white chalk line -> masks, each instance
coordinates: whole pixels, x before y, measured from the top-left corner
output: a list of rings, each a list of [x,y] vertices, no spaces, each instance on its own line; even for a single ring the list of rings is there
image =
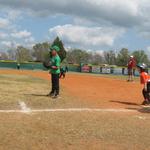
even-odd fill
[[[137,110],[120,109],[111,109],[95,108],[72,108],[56,109],[31,109],[27,107],[22,107],[22,109],[20,110],[0,110],[0,113],[28,113],[43,112],[125,112],[123,113],[130,112],[137,112]]]
[[[19,101],[19,105],[21,109],[22,110],[0,110],[0,113],[27,113],[27,114],[39,112],[125,112],[123,113],[130,112],[137,112],[137,110],[124,109],[122,108],[123,109],[119,108],[121,109],[105,108],[61,108],[51,109],[53,108],[49,109],[32,109],[26,106],[28,105],[24,104],[26,103],[22,101]]]

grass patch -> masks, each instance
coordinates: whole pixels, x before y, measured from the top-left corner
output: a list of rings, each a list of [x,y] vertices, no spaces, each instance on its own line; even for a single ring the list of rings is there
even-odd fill
[[[14,75],[8,74],[0,74],[0,80],[5,80],[6,81],[7,80],[12,81],[16,82],[14,81],[19,82],[23,82],[38,83],[42,83],[43,81],[42,79],[33,77],[32,76],[24,75],[16,75],[12,74]],[[45,83],[46,81],[44,79]]]
[[[26,99],[24,95],[27,91],[29,91],[33,89],[37,89],[37,87],[41,85],[42,87],[46,82],[46,81],[41,79],[35,78],[28,76],[20,75],[22,76],[16,75],[6,75],[2,74],[4,75],[0,75],[0,92],[1,90],[0,99],[0,109],[19,109],[18,103],[20,102],[18,101],[24,101]]]
[[[0,96],[0,110],[7,109],[20,109],[19,102],[21,101],[25,102],[25,103],[29,108],[34,109],[58,108],[77,107],[84,107],[87,105],[85,104],[80,102],[79,99],[77,99],[67,94],[63,88],[61,86],[60,97],[62,98],[55,100],[46,96],[50,91],[51,87],[50,85],[51,85],[50,81],[38,78],[35,78],[31,76],[25,75],[13,75],[3,74],[1,75],[0,76],[0,89],[1,93]]]

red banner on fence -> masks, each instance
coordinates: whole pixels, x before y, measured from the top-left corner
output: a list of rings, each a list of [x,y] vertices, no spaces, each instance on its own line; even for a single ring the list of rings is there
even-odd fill
[[[81,71],[84,72],[90,72],[90,67],[86,65],[84,65],[83,67],[82,65]]]

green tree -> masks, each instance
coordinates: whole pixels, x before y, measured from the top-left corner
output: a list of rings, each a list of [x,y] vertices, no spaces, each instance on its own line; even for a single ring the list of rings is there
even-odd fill
[[[105,63],[109,64],[110,65],[115,65],[116,63],[116,55],[114,51],[111,50],[106,52],[105,50],[104,55]]]
[[[73,49],[75,50],[68,51],[67,58],[66,57],[67,61],[67,62],[76,63],[77,64],[84,63],[88,63],[89,57],[89,55],[86,51],[78,49]]]
[[[32,56],[34,57],[36,61],[42,62],[43,61],[49,57],[49,43],[47,42],[43,42],[45,43],[37,43],[37,44],[33,46],[33,52]]]
[[[117,64],[119,66],[126,66],[128,62],[129,57],[129,53],[128,49],[124,48],[122,48],[119,53],[117,57],[116,65]]]
[[[104,63],[104,60],[102,55],[94,52],[95,53],[89,53],[89,60],[88,60],[91,64],[96,65],[98,65]]]
[[[148,64],[149,62],[148,56],[145,52],[144,50],[137,50],[132,53],[132,54],[135,58],[137,63],[144,63]]]
[[[16,60],[16,49],[12,49],[7,51],[9,60]]]
[[[32,57],[29,49],[25,48],[21,46],[18,46],[16,52],[16,56],[17,62],[21,63],[22,62],[27,61],[31,61],[32,59]]]
[[[1,52],[0,55],[0,60],[8,60],[9,58],[8,54],[5,52]]]
[[[58,38],[60,37],[56,37],[56,38],[53,42],[51,46],[57,45],[60,49],[60,52],[59,50],[58,54],[60,57],[62,62],[66,57],[66,55],[67,53],[64,47],[64,45],[60,39]]]

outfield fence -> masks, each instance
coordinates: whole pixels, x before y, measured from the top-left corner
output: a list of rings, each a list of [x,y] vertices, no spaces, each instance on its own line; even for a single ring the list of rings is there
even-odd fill
[[[123,75],[128,75],[128,71],[127,67],[111,66],[95,66],[84,65],[80,66],[80,72],[88,73],[103,74],[108,74]],[[137,69],[136,70],[136,66],[133,70],[133,74],[136,76],[139,76],[139,73]],[[145,71],[149,72],[150,70],[150,68],[149,68]]]
[[[108,66],[100,66],[84,65],[80,66],[82,65],[72,64],[68,64],[67,66],[69,71],[76,72],[90,73],[99,74],[109,74],[122,75],[126,75],[128,74],[127,67]],[[25,63],[20,63],[20,65],[19,69],[34,70],[38,70],[36,69],[43,70],[47,70],[47,69],[43,67],[42,63],[32,62],[23,62]],[[9,62],[1,61],[0,64],[0,68],[5,68],[18,69],[17,66],[18,63],[16,62]],[[138,76],[139,74],[137,70],[135,68],[134,73],[134,75]],[[62,65],[62,66],[65,70],[66,65]],[[149,69],[148,70],[149,72]]]
[[[23,62],[25,63],[20,63],[20,69],[34,70],[35,69],[45,70],[45,69],[42,64],[43,63],[36,63],[32,62],[34,63],[30,62],[32,63],[28,62]],[[6,68],[17,69],[18,64],[17,66],[18,63],[16,62],[0,62],[0,67],[2,68]]]

